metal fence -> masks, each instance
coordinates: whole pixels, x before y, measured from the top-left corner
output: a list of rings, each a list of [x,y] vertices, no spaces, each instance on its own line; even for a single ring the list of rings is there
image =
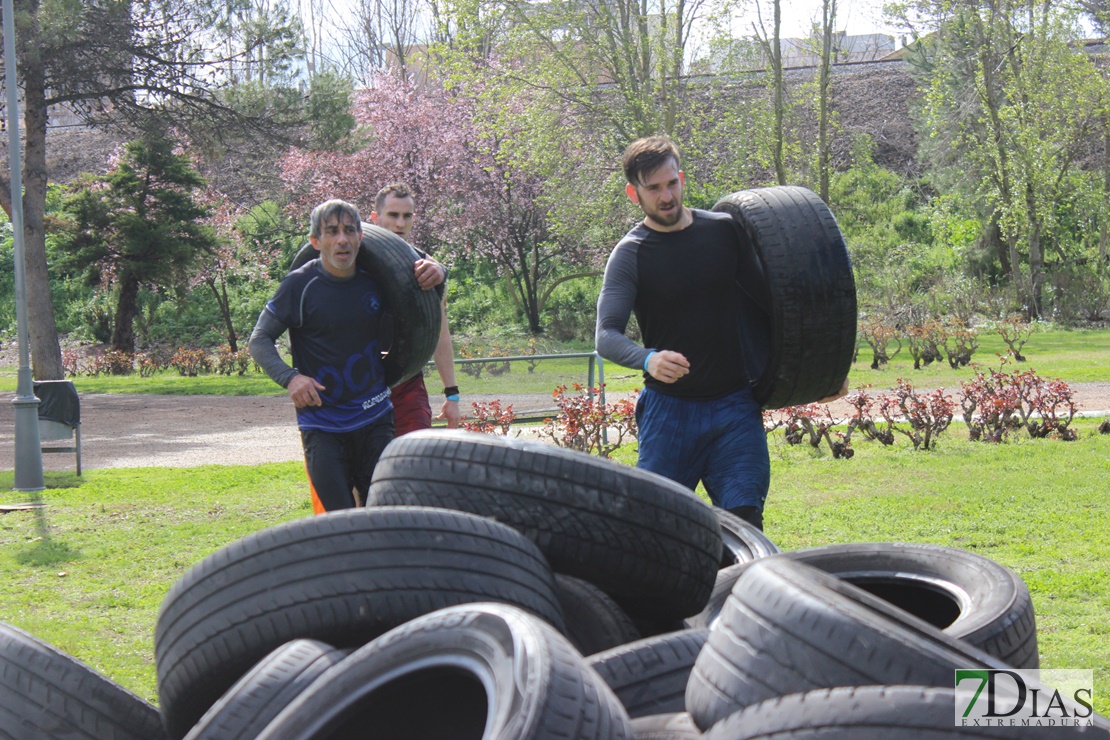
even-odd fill
[[[475,358],[455,358],[454,362],[455,366],[484,363],[491,364],[521,362],[533,363],[544,360],[587,359],[586,378],[586,385],[588,396],[593,401],[595,386],[599,389],[598,400],[603,406],[606,402],[604,371],[604,360],[595,352],[540,354]],[[507,395],[513,399],[515,422],[531,422],[542,421],[558,413],[558,408],[551,405],[544,406],[539,405],[545,401],[550,404],[551,393],[511,393]],[[507,394],[474,394],[467,392],[464,387],[464,394],[462,414],[467,417],[469,407],[467,401],[488,401]],[[526,400],[523,408],[517,406],[522,398]],[[434,369],[434,362],[429,362],[428,367]],[[436,426],[441,426],[443,422],[435,422]]]

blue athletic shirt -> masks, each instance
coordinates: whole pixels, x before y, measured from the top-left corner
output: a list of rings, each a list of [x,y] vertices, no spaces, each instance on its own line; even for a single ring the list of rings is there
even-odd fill
[[[381,353],[381,327],[385,310],[378,285],[369,274],[360,270],[352,278],[338,278],[328,273],[317,258],[288,273],[265,309],[289,329],[293,362],[297,371],[316,380],[326,388],[319,392],[323,406],[297,408],[299,429],[332,432],[346,432],[361,428],[378,420],[392,409]]]

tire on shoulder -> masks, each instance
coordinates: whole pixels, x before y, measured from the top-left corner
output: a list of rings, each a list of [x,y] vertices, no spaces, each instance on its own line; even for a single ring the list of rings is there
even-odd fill
[[[421,290],[414,275],[414,265],[418,258],[412,247],[402,239],[388,230],[364,222],[362,238],[357,258],[358,267],[367,272],[378,282],[393,322],[391,347],[385,359],[386,383],[392,387],[412,378],[432,359],[439,337],[442,313],[438,293],[434,290]],[[290,272],[318,257],[320,253],[307,243],[298,251],[290,267]]]
[[[857,307],[855,284],[846,243],[831,211],[815,193],[802,187],[782,186],[735,192],[720,199],[712,210],[729,214],[747,234],[762,265],[771,301],[772,315],[768,324],[757,312],[741,310],[746,359],[756,399],[766,410],[810,403],[838,392],[848,374],[856,346]]]

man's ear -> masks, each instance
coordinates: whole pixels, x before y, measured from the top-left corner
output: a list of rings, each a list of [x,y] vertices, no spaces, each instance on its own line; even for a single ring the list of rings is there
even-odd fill
[[[309,235],[309,241],[313,248],[320,252],[318,245],[318,237]]]
[[[685,183],[684,178],[684,173],[683,171],[679,171],[678,176],[681,184],[684,186]]]
[[[375,211],[371,211],[370,216],[370,223],[377,225],[378,223],[378,213]]]
[[[635,188],[633,184],[629,183],[626,186],[626,193],[629,199],[635,204],[639,205],[639,198]]]

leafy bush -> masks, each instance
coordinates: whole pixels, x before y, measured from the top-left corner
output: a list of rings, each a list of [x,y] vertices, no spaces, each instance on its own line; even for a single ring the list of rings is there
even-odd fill
[[[129,375],[134,369],[134,359],[132,354],[123,351],[111,350],[97,353],[88,358],[85,367],[86,374],[94,377],[101,374],[118,375]]]
[[[621,399],[611,404],[603,404],[600,400],[601,387],[587,389],[579,383],[573,383],[575,394],[567,395],[567,385],[560,385],[553,391],[553,399],[560,412],[557,416],[546,420],[540,434],[554,442],[557,446],[589,453],[594,453],[606,459],[628,439],[635,439],[638,433],[635,416],[637,390],[630,398]]]
[[[1018,362],[1025,362],[1027,358],[1020,353],[1022,349],[1036,329],[1036,325],[1025,320],[1023,316],[1015,313],[1008,316],[1004,319],[995,323],[993,327],[995,333],[1001,337],[1009,349],[1014,360]]]
[[[219,374],[231,376],[233,374],[244,375],[250,367],[252,360],[251,356],[247,350],[238,350],[233,352],[229,345],[223,345],[218,349],[216,357],[216,369]]]
[[[196,349],[179,348],[174,354],[170,361],[170,365],[181,375],[185,377],[195,377],[204,372],[211,372],[211,365],[208,355],[204,350]]]
[[[500,401],[495,399],[488,403],[478,402],[471,402],[475,415],[473,419],[464,416],[460,422],[461,428],[467,431],[507,436],[511,425],[515,418],[511,403],[502,410]]]
[[[1032,438],[1053,437],[1069,441],[1077,438],[1070,425],[1079,409],[1068,384],[1060,379],[1042,379],[1032,368],[1022,372],[1007,373],[1000,370],[978,371],[973,380],[961,384],[963,392],[961,403],[964,420],[969,429],[970,439],[1002,443],[1011,431],[1024,427]],[[1009,355],[1000,357],[1002,367],[1013,358]]]
[[[793,445],[806,441],[815,449],[820,447],[823,441],[827,443],[834,459],[850,459],[854,454],[850,441],[850,431],[846,433],[834,430],[836,424],[827,405],[814,404],[789,407],[780,410],[778,420],[772,414],[770,425],[765,418],[764,429],[783,427],[787,443]]]
[[[939,389],[923,396],[919,395],[908,381],[899,378],[893,395],[884,396],[880,401],[880,412],[889,430],[902,434],[910,440],[916,450],[935,450],[938,436],[948,428],[953,418],[955,405],[952,397]]]

